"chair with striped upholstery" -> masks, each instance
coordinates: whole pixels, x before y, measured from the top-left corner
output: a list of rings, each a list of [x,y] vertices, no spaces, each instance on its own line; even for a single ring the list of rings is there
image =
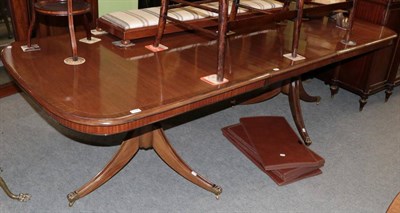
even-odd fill
[[[215,85],[227,82],[228,80],[224,78],[225,58],[226,45],[227,31],[228,33],[229,5],[228,0],[208,0],[196,2],[190,2],[182,0],[162,0],[159,18],[158,28],[155,40],[153,44],[145,47],[155,52],[164,50],[168,48],[160,44],[162,37],[164,33],[167,20],[191,30],[195,30],[217,37],[217,67],[216,75],[212,75],[203,77],[202,80]],[[217,32],[209,29],[188,23],[170,15],[167,13],[171,13],[170,9],[185,7],[192,7],[195,15],[195,17],[200,17],[202,13],[205,16],[218,17],[218,26]],[[232,12],[231,13],[232,20],[236,19],[236,14],[238,10],[242,5],[236,0],[231,7]],[[245,9],[250,10],[254,9],[250,6],[245,6]],[[169,4],[170,1],[177,3],[172,5]],[[260,9],[255,9],[259,12],[265,12]]]
[[[137,9],[122,11],[111,12],[100,17],[97,21],[98,28],[111,34],[123,40],[120,43],[129,44],[134,39],[154,36],[157,32],[158,23],[159,19],[160,7],[151,7],[149,8]],[[203,27],[209,27],[217,25],[216,19],[219,14],[207,11],[206,11],[190,6],[184,7],[177,7],[169,9],[169,16],[170,16],[183,22]],[[262,10],[267,10],[271,12],[281,10],[284,4],[276,0],[242,0],[241,4]],[[164,33],[171,33],[181,31],[184,29],[171,22],[167,21]],[[250,15],[249,9],[239,8],[237,14],[242,17]],[[218,8],[218,2],[214,1],[214,2],[203,3],[203,5],[215,8]]]

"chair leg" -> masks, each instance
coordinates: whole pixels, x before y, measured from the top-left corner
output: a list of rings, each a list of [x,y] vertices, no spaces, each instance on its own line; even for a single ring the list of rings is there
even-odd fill
[[[74,24],[72,10],[72,0],[68,0],[67,5],[68,3],[68,22],[70,38],[71,42],[72,54],[73,61],[77,61],[78,60],[77,49],[76,37],[75,36]]]
[[[31,8],[32,12],[31,16],[32,16],[28,32],[27,42],[27,46],[30,47],[31,47],[31,38],[33,30],[36,24],[36,14],[33,3],[32,4]]]
[[[231,11],[229,17],[229,21],[233,21],[236,20],[236,16],[238,11],[239,6],[238,5],[240,2],[240,0],[233,0],[231,8]]]
[[[295,58],[297,57],[298,46],[299,44],[300,33],[302,22],[303,12],[304,0],[298,0],[296,6],[298,12],[297,13],[297,17],[295,23],[295,28],[293,33],[292,48],[292,57]]]
[[[228,18],[228,1],[226,0],[219,0],[219,15],[218,36],[218,53],[217,60],[218,64],[217,69],[217,80],[218,82],[222,82],[224,78],[225,57],[226,47],[226,38]]]
[[[90,23],[91,23],[90,19],[90,15],[91,14],[87,13],[83,15],[84,17],[84,25],[86,33],[87,39],[87,40],[91,40],[91,30]]]
[[[160,16],[158,26],[158,30],[157,32],[155,41],[153,45],[154,47],[158,47],[161,41],[162,37],[164,33],[166,22],[167,14],[168,10],[169,0],[163,0],[161,1]]]
[[[222,188],[217,185],[212,183],[195,172],[187,165],[176,152],[169,142],[161,128],[153,131],[153,145],[152,143],[154,149],[161,159],[175,171],[180,175],[198,186],[202,187],[202,188],[215,194],[217,200],[222,192]]]

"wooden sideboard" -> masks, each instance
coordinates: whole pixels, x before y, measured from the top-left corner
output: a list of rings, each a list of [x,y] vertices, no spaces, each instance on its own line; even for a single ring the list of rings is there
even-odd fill
[[[359,2],[357,16],[358,17],[365,20],[388,27],[394,30],[399,34],[400,32],[400,0],[364,0]],[[397,39],[389,72],[388,77],[386,92],[386,102],[392,93],[393,87],[400,84],[400,45],[399,43],[400,39]]]
[[[400,50],[399,39],[396,39],[393,45],[347,60],[340,62],[333,67],[330,67],[328,72],[318,76],[331,86],[331,93],[333,97],[338,91],[339,87],[352,92],[360,96],[360,112],[367,102],[368,96],[384,90],[386,90],[386,102],[392,93],[393,87],[400,84],[400,73],[399,69],[400,59]],[[388,27],[400,33],[400,0],[359,0],[356,11],[356,17],[373,23]]]

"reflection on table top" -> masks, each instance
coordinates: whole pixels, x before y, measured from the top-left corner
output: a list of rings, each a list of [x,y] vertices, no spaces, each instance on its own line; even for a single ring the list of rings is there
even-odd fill
[[[152,43],[153,38],[136,41],[136,45],[127,49],[121,49],[110,44],[114,39],[107,35],[100,36],[102,41],[91,45],[82,43],[78,44],[78,54],[86,59],[86,63],[78,66],[65,65],[63,60],[71,54],[68,35],[36,39],[42,51],[23,53],[20,47],[23,43],[16,42],[2,52],[3,61],[8,70],[22,88],[32,97],[53,117],[64,125],[78,131],[94,134],[113,134],[133,129],[171,117],[263,86],[263,85],[296,76],[316,68],[389,44],[397,35],[387,28],[359,21],[355,23],[351,39],[358,45],[348,47],[340,43],[346,32],[325,19],[308,21],[303,23],[298,53],[307,59],[295,63],[283,57],[283,53],[289,53],[291,48],[292,26],[291,22],[255,32],[231,35],[227,49],[225,77],[230,82],[217,86],[210,85],[200,80],[201,77],[216,73],[216,41],[194,33],[184,33],[167,36],[163,39],[163,44],[169,47],[167,51],[156,53],[149,52],[144,46]],[[279,71],[272,70],[279,67]]]

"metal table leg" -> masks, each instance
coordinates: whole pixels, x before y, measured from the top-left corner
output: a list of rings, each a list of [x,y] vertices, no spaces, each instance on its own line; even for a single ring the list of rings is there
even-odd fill
[[[17,200],[22,202],[26,202],[26,201],[30,200],[31,196],[30,194],[25,193],[21,193],[18,195],[12,193],[9,189],[3,178],[0,175],[0,188],[2,188],[7,196],[11,198],[12,199]],[[1,173],[1,168],[0,171]]]

